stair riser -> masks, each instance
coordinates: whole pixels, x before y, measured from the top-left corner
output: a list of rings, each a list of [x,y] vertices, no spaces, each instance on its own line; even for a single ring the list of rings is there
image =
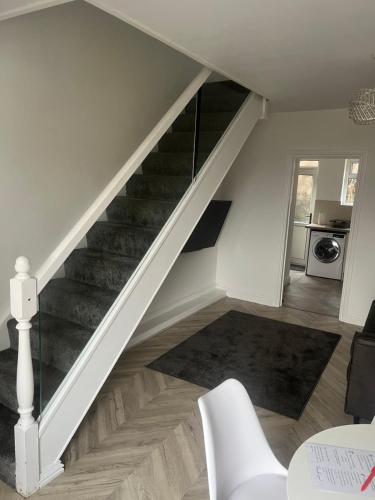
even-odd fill
[[[231,112],[224,112],[222,113],[213,113],[201,114],[200,121],[200,130],[204,132],[207,131],[224,131],[228,126],[230,122],[234,117],[235,113]],[[185,114],[180,116],[173,124],[172,129],[175,132],[183,132],[194,131],[195,127],[195,118],[194,114],[190,113]]]
[[[11,393],[5,394],[0,394],[0,404],[6,407],[12,411],[16,413],[18,409],[18,403],[17,399],[15,385],[16,387],[16,380],[14,380],[13,384],[14,388],[14,392],[12,395]],[[34,408],[35,406],[35,402],[34,403]],[[34,399],[35,400],[35,396]]]
[[[193,159],[192,155],[184,159],[179,159],[174,163],[167,153],[163,154],[161,153],[155,153],[160,156],[155,156],[142,166],[144,174],[149,175],[163,175],[192,177],[192,172]],[[208,155],[208,153],[199,155],[197,164],[201,167]]]
[[[10,487],[15,487],[15,462],[14,439],[14,427],[18,421],[19,415],[15,412],[10,411],[9,409],[3,406],[0,406],[0,436],[1,440],[0,455],[0,481],[7,483]],[[17,496],[11,493],[9,497],[4,491],[4,497],[0,492],[0,498],[4,500],[7,498],[14,498]],[[2,492],[4,490],[0,487]]]
[[[136,268],[135,262],[131,264],[122,262],[117,262],[103,258],[92,257],[84,255],[73,253],[67,260],[65,264],[65,273],[67,278],[92,285],[120,292]]]
[[[57,288],[50,289],[46,288],[42,294],[40,301],[40,310],[51,315],[77,323],[88,328],[96,329],[115,299],[111,300],[99,300],[95,297],[91,295],[76,294],[74,293],[69,294],[64,290]]]
[[[149,175],[159,174],[180,176],[191,176],[193,159],[192,154],[179,155],[175,154],[151,153],[144,161],[142,165],[142,170],[144,174]]]
[[[181,177],[169,178],[162,178],[140,175],[134,175],[129,181],[127,185],[127,193],[130,197],[139,198],[144,198],[156,200],[158,199],[163,200],[178,200],[183,196],[190,184],[191,180],[188,178]]]
[[[6,373],[2,373],[0,376],[0,380],[3,382],[0,388],[0,404],[4,406],[9,409],[15,413],[19,412],[18,411],[18,403],[16,391],[16,369],[8,371],[10,372]],[[34,377],[34,400],[33,404],[35,409],[34,411],[34,415],[38,415],[39,399],[39,391],[40,391],[38,363],[37,361],[33,361]],[[13,355],[15,364],[14,368],[16,368],[17,362],[17,357],[15,354]],[[7,351],[12,352],[10,349]],[[4,368],[4,364],[2,368]]]
[[[158,147],[158,151],[163,152],[168,152],[189,153],[193,151],[194,145],[194,137],[193,133],[184,133],[169,133],[165,134],[163,138],[159,142]]]
[[[107,210],[107,214],[108,220],[113,221],[120,222],[124,224],[147,227],[162,227],[168,219],[175,207],[175,203],[131,199],[127,197],[117,197],[112,203]]]
[[[32,328],[30,331],[30,340],[32,356],[33,359],[39,359],[39,339],[38,322],[32,319]],[[8,323],[8,330],[10,341],[10,348],[15,351],[18,351],[18,332],[16,329],[16,322],[17,321],[13,320]]]
[[[0,481],[2,481],[9,485],[10,487],[15,488],[16,484],[15,471],[15,462],[9,463],[1,463],[1,460],[0,462]]]
[[[65,341],[64,337],[49,336],[44,333],[41,340],[41,350],[39,351],[39,342],[40,337],[38,327],[38,321],[32,321],[33,327],[30,331],[30,336],[31,350],[33,359],[38,360],[41,351],[42,362],[56,368],[66,374],[71,368],[89,339],[91,335],[88,333],[83,335],[81,330],[76,341],[73,346],[71,343]],[[8,329],[10,340],[10,348],[16,351],[18,350],[18,332],[15,327],[16,322],[8,322]]]
[[[134,258],[141,259],[148,250],[156,236],[156,232],[137,230],[128,227],[114,226],[108,224],[98,225],[96,224],[89,232],[87,235],[87,239],[88,247],[91,248],[109,252]]]
[[[238,110],[246,97],[241,95],[234,95],[232,96],[224,96],[220,97],[212,96],[203,96],[201,103],[201,112],[204,113],[229,112],[234,112]],[[195,113],[195,102],[190,102],[186,108],[187,112],[191,113]]]
[[[193,153],[194,144],[188,134],[182,133],[173,133],[165,135],[161,141],[160,141],[158,150],[161,152],[189,152]],[[213,132],[211,133],[203,132],[199,134],[199,140],[198,147],[199,151],[207,152],[211,152],[217,143],[221,136],[221,132]]]

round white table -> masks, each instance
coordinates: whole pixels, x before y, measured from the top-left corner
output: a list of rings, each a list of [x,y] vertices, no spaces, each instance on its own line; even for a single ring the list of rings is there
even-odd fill
[[[287,484],[288,500],[354,500],[361,495],[325,491],[313,489],[307,451],[305,447],[305,443],[316,443],[342,447],[353,448],[367,450],[375,450],[375,424],[362,424],[360,425],[348,425],[329,429],[321,432],[313,436],[300,446],[294,455],[289,467]]]

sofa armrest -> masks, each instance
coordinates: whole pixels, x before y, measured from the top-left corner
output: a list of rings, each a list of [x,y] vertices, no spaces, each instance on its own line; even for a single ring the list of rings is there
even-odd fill
[[[375,393],[374,389],[375,377],[375,339],[362,334],[357,336],[353,339],[352,350],[352,355],[348,372],[348,381],[345,405],[345,410],[348,414],[370,420],[375,416]]]

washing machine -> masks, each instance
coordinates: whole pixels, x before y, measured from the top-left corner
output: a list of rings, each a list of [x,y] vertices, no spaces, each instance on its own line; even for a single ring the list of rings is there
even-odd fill
[[[331,232],[310,230],[310,237],[306,275],[308,275],[339,280],[343,277],[347,234],[339,232]]]

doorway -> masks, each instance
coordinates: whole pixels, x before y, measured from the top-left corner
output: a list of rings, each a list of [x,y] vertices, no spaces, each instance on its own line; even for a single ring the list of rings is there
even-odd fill
[[[348,241],[350,236],[352,213],[355,202],[360,161],[357,157],[302,158],[296,159],[291,199],[290,217],[288,228],[288,246],[285,264],[285,272],[283,296],[283,306],[290,308],[332,316],[339,317]]]

